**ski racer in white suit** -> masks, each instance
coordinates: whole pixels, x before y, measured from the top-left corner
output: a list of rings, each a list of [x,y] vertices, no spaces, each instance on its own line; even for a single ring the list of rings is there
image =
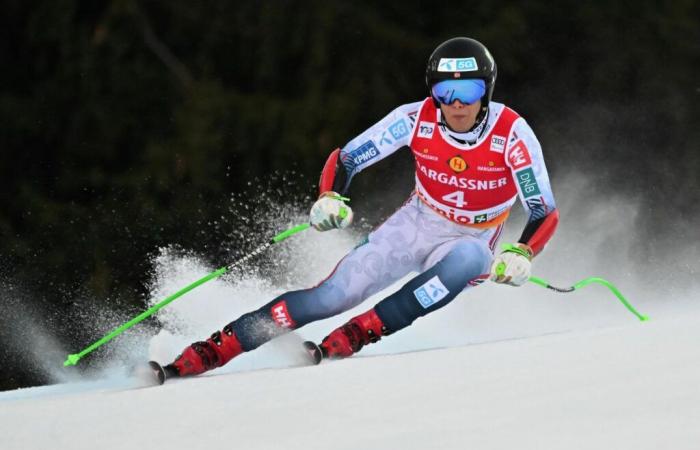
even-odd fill
[[[531,259],[540,252],[553,234],[559,220],[539,142],[528,124],[514,110],[491,100],[496,77],[496,65],[487,48],[470,38],[453,38],[438,46],[429,59],[425,78],[431,95],[427,99],[398,107],[385,118],[330,155],[321,174],[319,199],[312,207],[310,221],[320,231],[349,226],[353,214],[342,198],[355,174],[404,147],[410,147],[416,162],[416,189],[406,203],[341,260],[330,276],[313,288],[284,293],[255,311],[242,315],[206,340],[189,345],[166,369],[170,377],[192,375],[221,366],[240,353],[254,349],[273,338],[294,328],[344,312],[411,272],[420,273],[400,289],[329,334],[319,345],[325,357],[345,357],[449,303],[461,292],[488,279],[518,287],[529,279]],[[519,241],[494,257],[496,245],[510,210],[518,197],[530,216]]]

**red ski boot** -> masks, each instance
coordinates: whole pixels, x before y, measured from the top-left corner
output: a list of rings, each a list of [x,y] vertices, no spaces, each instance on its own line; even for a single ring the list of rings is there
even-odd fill
[[[241,345],[231,327],[228,325],[221,331],[217,331],[207,340],[194,343],[189,346],[177,357],[173,363],[165,367],[166,373],[171,373],[176,372],[178,377],[186,376],[197,375],[209,370],[219,367],[223,365],[242,352]]]
[[[345,324],[333,331],[321,342],[320,346],[325,357],[332,358],[341,358],[348,357],[359,351],[365,345],[379,341],[381,337],[388,334],[386,328],[376,313],[374,309],[372,309],[350,320]]]

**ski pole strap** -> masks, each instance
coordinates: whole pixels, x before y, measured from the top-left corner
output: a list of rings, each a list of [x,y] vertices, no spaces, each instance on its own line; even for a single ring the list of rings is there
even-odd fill
[[[340,200],[344,202],[349,202],[350,200],[350,199],[339,194],[335,194],[337,195],[332,195],[331,198],[338,200]]]
[[[348,202],[351,200],[350,199],[339,194],[335,193],[328,195],[331,198],[336,200],[340,200],[342,202]],[[338,217],[339,215],[340,219],[345,219],[348,215],[349,214],[348,209],[346,206],[342,206],[339,210]]]
[[[532,254],[526,250],[513,244],[507,243],[502,244],[503,253],[507,253],[509,252],[518,254],[525,257],[529,260],[533,259],[532,258]]]
[[[548,282],[541,278],[531,276],[528,281],[543,287],[557,292],[564,293],[572,292],[593,283],[598,283],[608,288],[628,310],[632,313],[641,321],[648,321],[649,317],[639,313],[613,284],[602,278],[596,277],[592,277],[582,280],[570,287],[566,288],[561,288],[550,285]]]

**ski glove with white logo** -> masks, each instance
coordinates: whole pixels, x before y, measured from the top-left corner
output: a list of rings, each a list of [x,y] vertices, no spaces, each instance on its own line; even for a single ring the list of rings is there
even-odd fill
[[[336,228],[345,228],[351,224],[353,217],[352,209],[344,203],[347,199],[334,192],[330,191],[322,194],[320,198],[314,203],[310,213],[310,225],[319,231],[327,231]]]
[[[513,286],[521,286],[527,282],[531,273],[531,263],[532,253],[526,244],[503,244],[503,251],[494,261],[491,267],[491,273],[490,280],[499,283],[507,284]]]

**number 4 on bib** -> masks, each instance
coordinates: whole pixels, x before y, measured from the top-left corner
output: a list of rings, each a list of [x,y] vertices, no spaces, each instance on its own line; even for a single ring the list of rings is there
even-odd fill
[[[443,200],[448,203],[453,204],[458,208],[461,208],[466,205],[464,198],[464,191],[456,191],[446,195],[442,197],[442,201]]]

